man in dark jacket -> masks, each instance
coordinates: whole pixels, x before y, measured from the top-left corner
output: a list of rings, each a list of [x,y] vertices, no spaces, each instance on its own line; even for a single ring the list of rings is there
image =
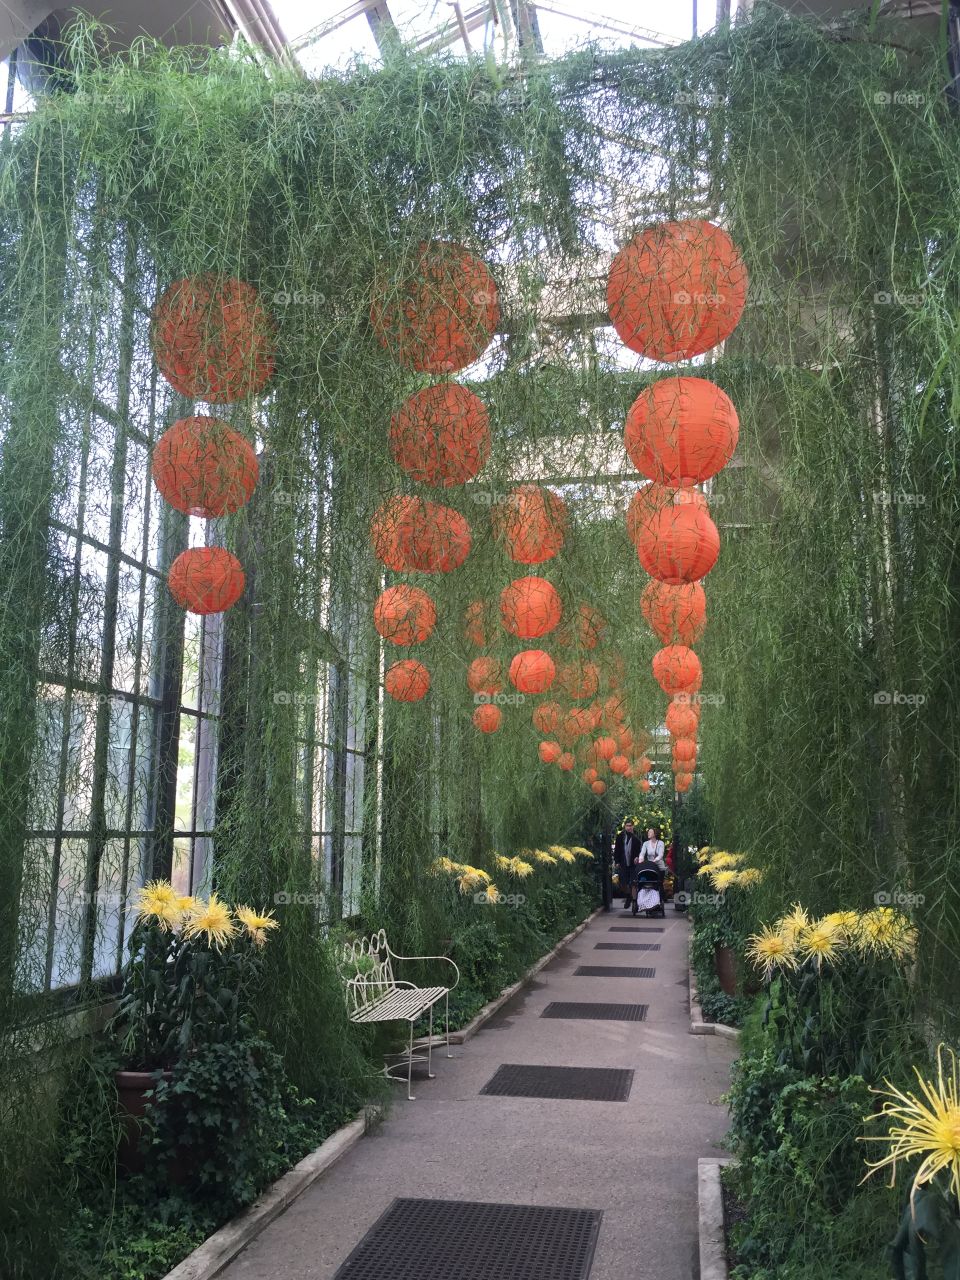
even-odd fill
[[[614,847],[614,858],[618,868],[619,880],[621,887],[628,902],[632,896],[631,887],[631,873],[630,869],[634,861],[640,858],[641,840],[635,835],[633,822],[628,818],[624,823],[621,832],[617,835]]]

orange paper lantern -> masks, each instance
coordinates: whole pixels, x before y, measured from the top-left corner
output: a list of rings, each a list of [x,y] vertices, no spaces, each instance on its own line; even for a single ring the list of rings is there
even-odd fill
[[[689,774],[678,774],[675,778],[675,788],[677,792],[684,793],[689,790],[693,780],[693,776]]]
[[[604,794],[606,790],[606,784],[601,780],[595,780],[591,785],[591,789],[597,796]]]
[[[497,731],[501,725],[502,717],[501,709],[494,704],[486,703],[476,707],[472,716],[473,723],[478,730],[483,733],[491,733]]]
[[[490,611],[489,601],[477,600],[470,603],[464,612],[464,635],[468,642],[477,647],[485,647],[492,643],[493,630],[489,615]]]
[[[641,611],[651,629],[664,645],[676,642],[689,646],[696,643],[702,636],[706,623],[706,598],[702,585],[698,582],[671,585],[652,579],[644,589],[640,601]]]
[[[562,753],[560,745],[556,742],[547,740],[540,743],[538,748],[540,759],[547,764],[555,763],[559,758]]]
[[[594,697],[599,687],[599,671],[595,664],[588,662],[581,663],[562,663],[557,668],[557,685],[572,698],[577,700]]]
[[[454,372],[470,365],[482,354],[494,335],[500,315],[497,287],[486,265],[462,246],[448,241],[422,242],[394,276],[387,278],[383,272],[375,287],[378,294],[370,308],[371,323],[379,341],[399,363],[421,371],[437,373]]]
[[[702,666],[698,657],[692,649],[681,645],[670,645],[662,648],[653,656],[652,665],[654,677],[666,693],[671,695],[683,692],[689,693],[699,689],[702,682]]]
[[[718,530],[706,510],[697,502],[685,499],[668,501],[637,527],[636,547],[641,566],[653,578],[674,586],[702,579],[714,566],[719,555],[720,543]],[[694,494],[693,490],[668,491],[676,496]]]
[[[472,543],[469,525],[462,515],[450,508],[427,500],[405,496],[390,498],[378,508],[371,523],[371,538],[376,555],[394,571],[449,572],[459,567],[469,554]]]
[[[607,285],[607,300],[611,321],[624,344],[651,359],[669,362],[684,360],[711,349],[730,335],[739,320],[745,303],[748,278],[745,267],[729,235],[714,224],[696,219],[662,223],[639,234],[615,255]]]
[[[629,759],[624,754],[613,754],[609,761],[609,766],[611,771],[619,775],[624,775],[629,771],[630,765]]]
[[[562,614],[562,604],[556,589],[546,579],[531,576],[514,580],[501,592],[501,611],[504,627],[512,634],[524,639],[539,638],[552,630],[559,624]]]
[[[689,705],[685,705],[676,701],[672,701],[667,708],[665,723],[668,730],[672,735],[678,738],[682,737],[695,738],[698,726],[698,716]]]
[[[639,784],[640,788],[644,793],[649,792],[651,788],[651,782],[645,778],[640,780]]]
[[[581,776],[586,783],[591,784],[600,778],[596,769],[592,767],[588,767],[583,771]]]
[[[563,546],[567,525],[567,509],[562,499],[550,489],[536,485],[523,485],[513,488],[506,496],[506,501],[493,508],[492,523],[495,535],[503,542],[508,555],[515,561],[525,564],[537,564],[554,557]]]
[[[602,737],[596,740],[595,747],[600,758],[606,761],[610,761],[612,757],[616,754],[617,746],[615,739],[611,737]]]
[[[673,743],[673,759],[681,761],[695,761],[697,756],[697,744],[695,739],[691,737],[680,737]]]
[[[519,692],[527,694],[538,694],[546,691],[553,682],[555,674],[555,666],[549,655],[541,650],[526,650],[519,653],[512,659],[509,670],[510,680]]]
[[[558,758],[557,763],[561,770],[569,773],[574,768],[575,760],[573,754],[568,751],[561,754]]]
[[[237,279],[205,274],[176,281],[165,290],[153,311],[150,338],[159,370],[175,389],[188,398],[223,404],[241,399],[262,390],[274,372],[274,326],[254,287]]]
[[[493,695],[501,692],[503,685],[502,669],[500,663],[491,657],[480,657],[471,662],[467,672],[467,682],[469,690],[476,694],[486,694]]]
[[[391,419],[389,441],[394,460],[415,480],[428,485],[447,487],[462,484],[476,476],[486,461],[490,450],[489,416],[483,401],[465,387],[455,383],[441,383],[421,389],[408,398]]]
[[[392,664],[385,673],[384,686],[388,695],[399,702],[413,702],[421,700],[430,688],[430,675],[426,667],[418,661],[407,659]]]
[[[550,734],[556,732],[559,725],[562,713],[560,705],[553,701],[542,702],[532,713],[532,721],[534,725],[541,733]]]
[[[704,481],[717,474],[730,460],[738,442],[739,422],[733,403],[719,387],[706,379],[684,376],[661,379],[641,393],[632,404],[625,422],[624,440],[627,452],[638,471],[653,481],[673,487],[690,486]]]
[[[194,614],[203,615],[223,612],[232,607],[242,595],[245,584],[245,575],[239,561],[228,551],[220,547],[201,547],[184,550],[173,562],[168,573],[168,584],[172,597],[180,607]]]
[[[379,634],[385,639],[397,645],[408,645],[425,641],[431,635],[436,623],[437,616],[434,602],[428,594],[420,589],[407,584],[399,584],[383,591],[374,605],[374,625]]]
[[[178,420],[162,434],[155,447],[152,462],[153,479],[162,497],[175,509],[193,516],[212,518],[235,512],[247,502],[253,493],[259,474],[255,451],[249,441],[226,423],[209,416],[192,416]]]

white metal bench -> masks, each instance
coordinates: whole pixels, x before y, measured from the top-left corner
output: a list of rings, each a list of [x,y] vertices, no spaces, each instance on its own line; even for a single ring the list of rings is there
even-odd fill
[[[449,993],[459,982],[460,974],[457,965],[446,956],[401,956],[391,950],[383,929],[376,933],[345,946],[341,951],[340,968],[345,981],[346,996],[350,1020],[355,1023],[373,1023],[405,1020],[409,1022],[409,1042],[405,1057],[408,1098],[412,1101],[412,1066],[414,1061],[427,1063],[428,1077],[432,1079],[433,1007],[443,997],[446,1006],[445,1037],[447,1057],[451,1058],[449,1035]],[[393,961],[441,961],[453,966],[455,977],[451,986],[419,987],[410,982],[398,980],[393,973]],[[424,1012],[429,1012],[429,1032],[426,1055],[413,1055],[413,1025]],[[404,1062],[385,1066],[385,1075],[391,1079],[402,1079],[395,1072],[403,1068]]]

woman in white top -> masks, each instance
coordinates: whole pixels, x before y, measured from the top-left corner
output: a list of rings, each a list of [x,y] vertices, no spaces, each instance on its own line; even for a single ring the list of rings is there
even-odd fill
[[[655,863],[661,871],[665,871],[665,846],[663,841],[657,838],[656,830],[652,827],[647,829],[647,837],[641,846],[640,859]]]

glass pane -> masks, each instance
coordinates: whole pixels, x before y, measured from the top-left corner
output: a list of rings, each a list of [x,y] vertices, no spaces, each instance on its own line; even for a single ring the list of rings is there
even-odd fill
[[[172,882],[177,894],[187,895],[191,894],[191,865],[192,859],[190,838],[184,837],[174,839]]]
[[[50,882],[54,844],[53,839],[31,839],[25,843],[20,908],[18,925],[19,932],[16,986],[20,992],[42,991],[45,982],[46,950],[48,931],[48,914],[51,897]]]
[[[97,695],[75,692],[71,703],[65,781],[63,796],[63,829],[70,831],[87,831],[90,825],[94,766],[96,723],[99,701]]]
[[[127,795],[129,783],[132,745],[131,738],[134,705],[122,699],[113,699],[109,709],[109,730],[107,754],[107,771],[105,797],[105,821],[108,829],[125,830],[127,821]]]
[[[199,709],[200,689],[200,671],[202,628],[202,618],[198,615],[189,612],[185,616],[182,678],[181,687],[181,701],[183,706],[193,709]]]
[[[138,641],[140,598],[142,572],[121,563],[118,587],[118,605],[115,652],[113,675],[113,687],[129,692],[134,692],[136,688],[136,666],[140,648]]]
[[[220,676],[224,634],[223,617],[220,613],[203,617],[200,677],[200,708],[210,715],[219,715],[220,705]]]
[[[63,687],[45,684],[38,691],[36,738],[31,769],[30,806],[28,812],[28,821],[31,829],[52,830],[56,823],[59,789],[59,774],[65,694]]]
[[[343,902],[342,913],[344,917],[356,915],[360,908],[361,872],[362,844],[360,836],[348,835],[344,839]]]
[[[195,716],[182,713],[180,723],[180,732],[177,775],[175,829],[179,831],[192,831],[194,827],[193,801],[194,797],[194,771],[196,756],[196,743],[197,721]]]
[[[76,677],[90,683],[95,683],[100,676],[103,641],[104,596],[107,573],[107,554],[82,542],[80,554],[79,612],[76,641],[76,652],[74,668]]]
[[[202,718],[198,725],[197,764],[195,818],[195,830],[211,832],[215,824],[215,794],[218,747],[218,722],[207,718]]]
[[[130,817],[130,829],[134,831],[146,831],[148,824],[155,781],[153,771],[155,755],[155,740],[158,712],[152,708],[140,704],[137,720],[135,775]]]
[[[84,535],[105,544],[109,544],[111,512],[114,498],[113,481],[115,434],[114,428],[102,418],[93,418],[90,429],[91,435],[84,489]],[[124,496],[122,489],[117,495],[117,501],[122,504]]]
[[[88,841],[77,839],[62,841],[56,896],[55,930],[52,959],[51,986],[55,988],[74,984],[80,980],[81,935],[85,909],[84,891],[85,871],[88,852]]]
[[[94,978],[112,975],[118,971],[118,952],[121,930],[126,914],[123,894],[126,851],[124,839],[107,840],[100,865],[99,886],[95,904],[95,918],[96,926],[93,963],[93,974]]]

